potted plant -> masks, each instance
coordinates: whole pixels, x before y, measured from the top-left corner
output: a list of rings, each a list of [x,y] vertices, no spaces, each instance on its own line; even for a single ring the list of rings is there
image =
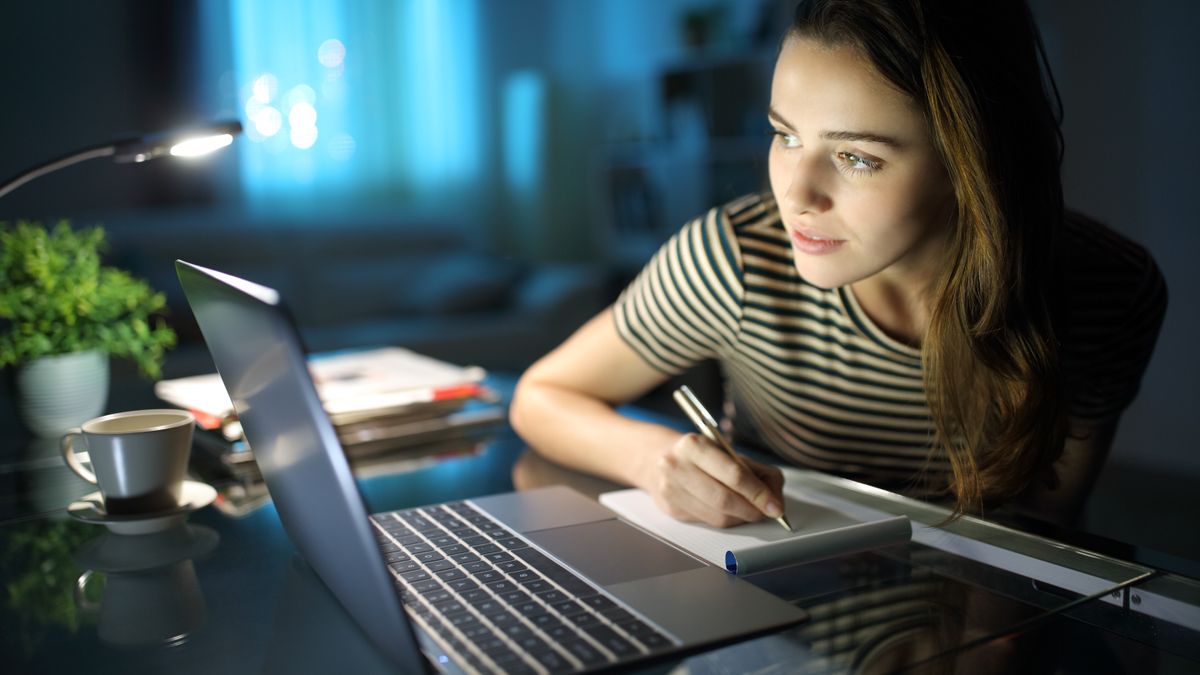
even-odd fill
[[[73,230],[67,221],[61,221],[52,229],[43,228],[39,223],[20,221],[14,226],[0,222],[0,366],[15,366],[18,410],[30,429],[38,435],[54,435],[102,413],[107,399],[110,355],[131,359],[146,377],[159,378],[165,351],[175,343],[175,334],[159,317],[165,306],[165,297],[123,270],[101,265],[100,256],[106,244],[102,227]]]

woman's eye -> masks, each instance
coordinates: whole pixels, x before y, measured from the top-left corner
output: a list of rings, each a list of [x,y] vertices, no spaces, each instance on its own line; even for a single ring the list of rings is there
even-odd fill
[[[877,170],[881,167],[879,163],[851,152],[839,152],[837,155],[847,169],[853,171],[869,172]]]
[[[773,134],[780,145],[785,148],[796,148],[800,147],[800,142],[797,136],[776,129]]]

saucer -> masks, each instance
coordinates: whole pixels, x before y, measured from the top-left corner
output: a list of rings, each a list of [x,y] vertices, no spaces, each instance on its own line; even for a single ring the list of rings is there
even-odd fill
[[[68,506],[67,511],[71,517],[84,522],[105,525],[114,534],[133,535],[146,534],[165,530],[182,523],[191,512],[208,505],[214,501],[217,494],[216,490],[207,484],[195,481],[185,481],[182,488],[180,505],[172,509],[148,514],[109,514],[105,511],[101,494],[96,492],[85,495]]]
[[[219,541],[219,536],[213,529],[200,525],[183,524],[163,531],[139,536],[127,536],[106,532],[84,544],[72,556],[80,567],[106,573],[134,573],[164,567],[185,560],[203,557],[215,549]]]

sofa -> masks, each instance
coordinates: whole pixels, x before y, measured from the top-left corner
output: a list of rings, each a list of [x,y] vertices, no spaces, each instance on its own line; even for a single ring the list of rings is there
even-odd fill
[[[106,260],[146,280],[167,296],[168,320],[179,334],[179,345],[168,356],[163,376],[176,377],[214,370],[174,272],[173,260],[180,258],[249,279],[280,291],[310,352],[383,345],[399,345],[445,360],[515,375],[566,337],[612,299],[604,269],[598,264],[532,263],[494,254],[478,243],[480,237],[452,224],[378,217],[315,223],[310,219],[258,218],[242,214],[153,212],[98,221],[107,230],[110,250]]]

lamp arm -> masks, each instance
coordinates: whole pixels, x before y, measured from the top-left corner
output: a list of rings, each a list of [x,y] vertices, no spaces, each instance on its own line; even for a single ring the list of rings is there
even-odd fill
[[[113,142],[72,153],[29,169],[11,178],[0,185],[0,199],[22,185],[39,177],[71,165],[91,159],[110,156],[114,154],[116,146]]]

